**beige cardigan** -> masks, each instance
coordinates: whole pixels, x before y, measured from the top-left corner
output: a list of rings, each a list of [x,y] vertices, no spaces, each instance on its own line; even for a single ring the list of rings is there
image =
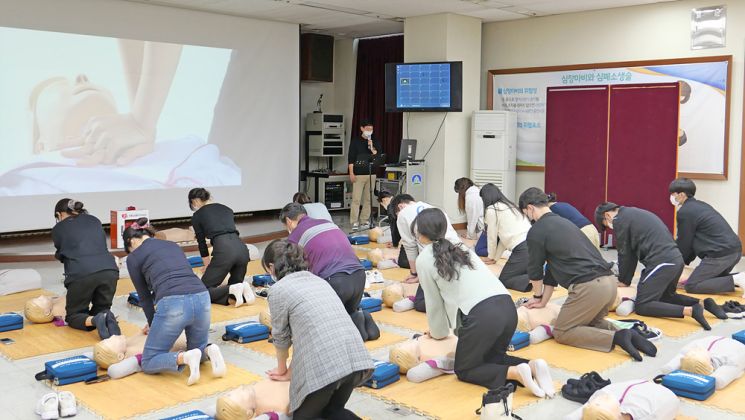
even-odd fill
[[[485,223],[487,231],[488,257],[495,260],[499,259],[505,250],[511,251],[518,245],[526,240],[527,234],[531,226],[527,218],[518,210],[510,209],[505,203],[498,203],[488,207],[485,212]]]

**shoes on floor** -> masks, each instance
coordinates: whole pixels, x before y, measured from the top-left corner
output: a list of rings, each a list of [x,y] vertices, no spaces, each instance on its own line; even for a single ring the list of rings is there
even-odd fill
[[[108,338],[112,335],[109,331],[107,321],[108,321],[107,316],[107,312],[100,312],[92,317],[92,323],[96,328],[101,339],[103,340]]]
[[[58,393],[59,405],[59,413],[60,417],[74,417],[77,413],[77,405],[75,396],[71,392],[67,391],[63,391]]]
[[[360,225],[358,223],[354,223],[352,226],[352,232],[356,232],[356,231],[360,230]]]
[[[108,331],[110,335],[121,335],[121,330],[119,326],[118,322],[115,316],[110,310],[105,313],[107,314],[106,323]]]
[[[45,394],[37,403],[35,412],[40,416],[42,420],[53,420],[62,417],[74,417],[77,413],[77,404],[75,396],[70,391],[64,391],[57,393],[53,392]]]

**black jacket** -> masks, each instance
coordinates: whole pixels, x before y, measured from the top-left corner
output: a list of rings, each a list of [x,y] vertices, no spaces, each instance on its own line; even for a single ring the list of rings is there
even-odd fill
[[[653,268],[662,263],[676,263],[682,260],[680,252],[667,227],[655,214],[643,209],[631,207],[620,207],[619,211],[613,222],[613,230],[616,236],[616,243],[618,254],[619,280],[629,286],[636,270],[637,263],[641,262],[646,268]]]
[[[349,145],[348,154],[348,164],[354,164],[358,159],[367,158],[372,154],[368,147],[368,141],[359,136],[352,138]],[[375,139],[373,139],[373,146],[377,153],[378,154],[382,153],[380,143]],[[355,171],[355,175],[368,175],[369,170],[366,169],[362,171]]]
[[[202,207],[193,214],[191,221],[199,247],[200,254],[203,258],[209,256],[209,252],[206,239],[212,240],[216,237],[225,234],[234,234],[238,235],[239,233],[235,225],[235,217],[231,208],[219,203],[212,203]]]
[[[741,241],[720,213],[708,204],[691,197],[686,200],[677,212],[677,245],[687,265],[697,257],[702,258],[709,257],[714,258],[742,252]]]
[[[88,214],[82,214],[77,216],[71,216],[59,222],[53,227],[51,236],[56,250],[55,257],[64,264],[64,274],[66,278],[80,277],[107,270],[119,271],[114,258],[110,253],[107,246],[106,235],[98,218]]]

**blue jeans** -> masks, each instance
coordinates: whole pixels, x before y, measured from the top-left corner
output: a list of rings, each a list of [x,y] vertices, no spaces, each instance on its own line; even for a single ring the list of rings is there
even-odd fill
[[[198,348],[203,352],[203,361],[205,357],[204,350],[208,343],[211,305],[209,292],[205,291],[197,294],[166,296],[158,301],[155,314],[145,343],[141,365],[144,372],[150,374],[166,371],[178,371],[184,367],[178,367],[177,360],[178,353],[170,351],[180,334],[185,331],[187,342],[187,350]]]
[[[488,257],[488,251],[487,234],[485,229],[481,234],[475,246],[474,250],[477,256],[484,257]]]

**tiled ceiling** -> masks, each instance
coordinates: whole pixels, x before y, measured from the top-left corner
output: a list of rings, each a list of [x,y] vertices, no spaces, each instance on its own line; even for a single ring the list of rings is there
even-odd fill
[[[248,17],[301,24],[303,32],[314,32],[333,35],[339,38],[354,38],[399,33],[403,31],[404,18],[447,12],[476,17],[488,22],[511,20],[566,13],[657,3],[678,0],[120,0],[244,17]]]

